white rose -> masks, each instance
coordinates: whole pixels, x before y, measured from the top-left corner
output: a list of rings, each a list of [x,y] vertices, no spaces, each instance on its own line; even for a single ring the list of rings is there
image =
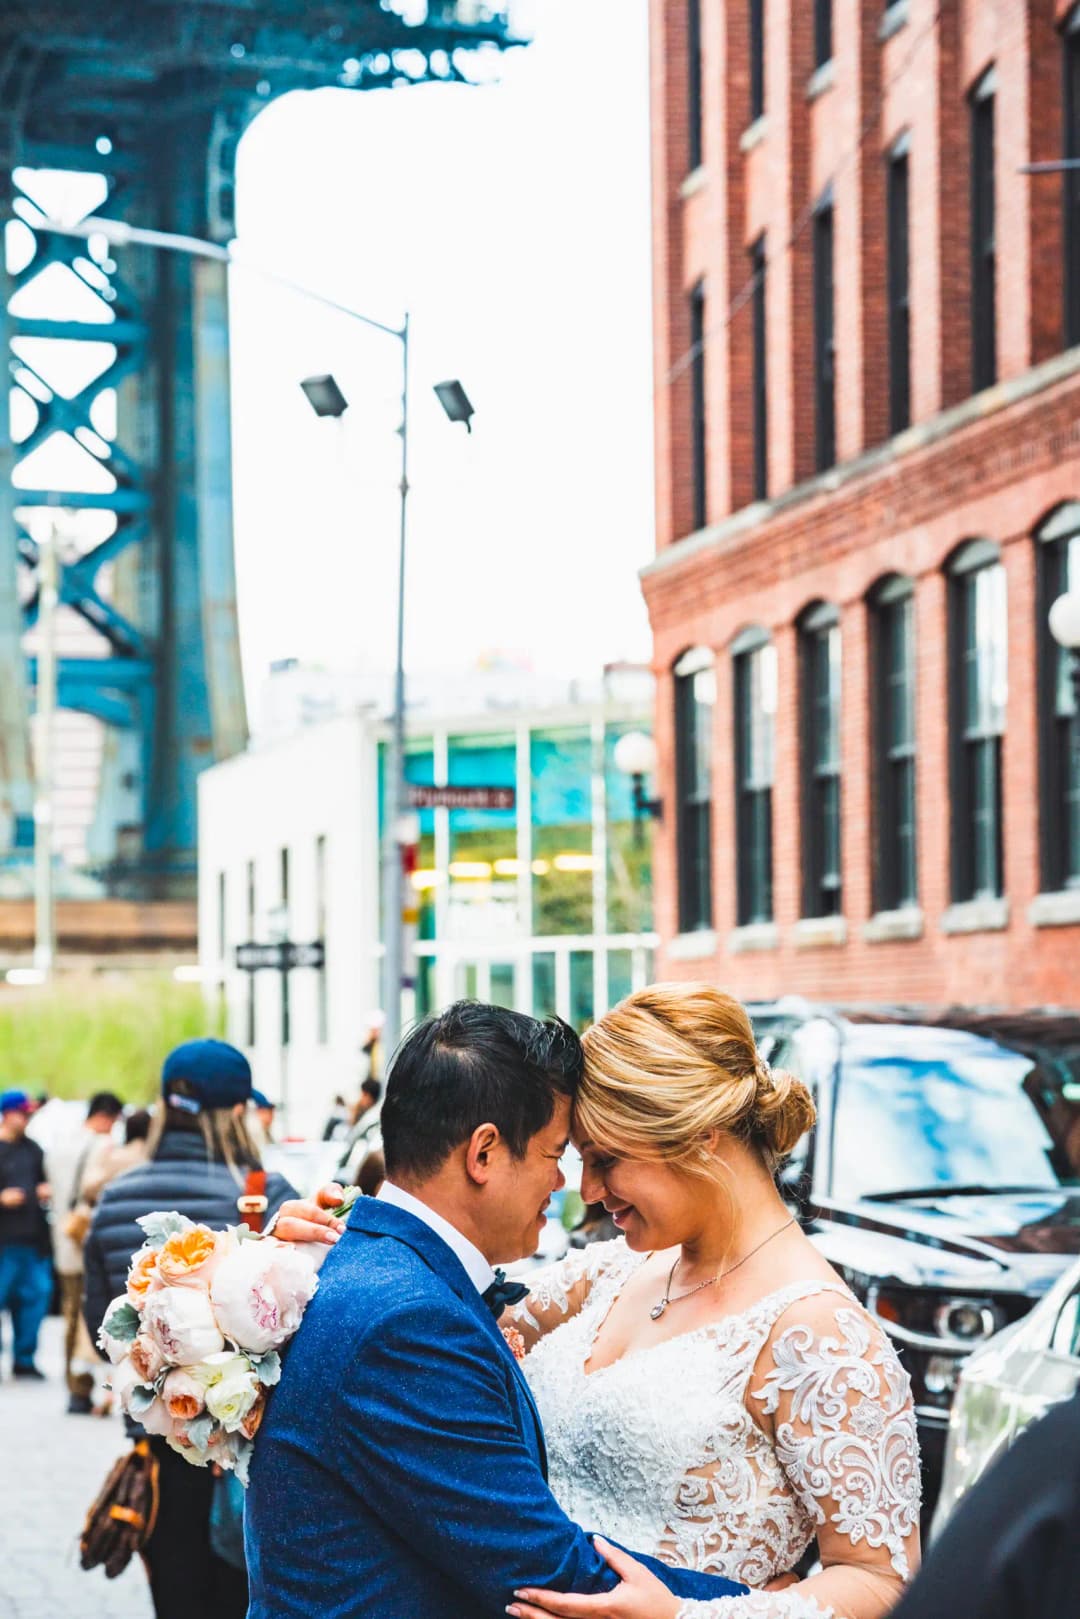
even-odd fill
[[[245,1355],[223,1352],[209,1358],[198,1371],[198,1377],[206,1384],[206,1409],[228,1433],[238,1430],[255,1402],[261,1386],[254,1368]]]
[[[294,1334],[319,1281],[309,1249],[270,1239],[243,1242],[218,1267],[211,1285],[211,1300],[221,1331],[243,1349],[257,1356],[279,1348]]]
[[[166,1363],[172,1365],[191,1365],[223,1350],[224,1340],[214,1317],[209,1298],[203,1291],[185,1287],[164,1287],[149,1297],[143,1311],[142,1330],[152,1338],[159,1348]]]

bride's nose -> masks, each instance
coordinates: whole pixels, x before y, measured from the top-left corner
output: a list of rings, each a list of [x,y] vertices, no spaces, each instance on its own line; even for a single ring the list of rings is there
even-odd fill
[[[589,1204],[601,1201],[604,1194],[604,1185],[602,1177],[590,1166],[583,1165],[580,1194],[584,1203]]]

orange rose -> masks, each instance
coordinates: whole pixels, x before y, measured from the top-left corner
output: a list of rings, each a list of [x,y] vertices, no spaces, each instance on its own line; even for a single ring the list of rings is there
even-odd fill
[[[266,1401],[266,1388],[260,1387],[255,1402],[240,1424],[240,1432],[248,1439],[254,1439],[263,1418]]]
[[[209,1279],[209,1264],[218,1254],[218,1234],[206,1227],[197,1225],[189,1230],[175,1234],[168,1239],[157,1255],[157,1264],[160,1277],[166,1285],[193,1286],[205,1286]]]
[[[126,1285],[127,1297],[136,1309],[141,1309],[149,1292],[161,1280],[157,1269],[158,1253],[152,1249],[145,1249],[135,1256],[130,1269]]]

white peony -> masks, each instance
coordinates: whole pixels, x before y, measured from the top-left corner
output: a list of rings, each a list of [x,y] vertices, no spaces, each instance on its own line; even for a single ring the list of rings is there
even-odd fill
[[[165,1363],[172,1365],[192,1365],[224,1349],[224,1340],[216,1322],[209,1298],[204,1292],[189,1287],[164,1287],[149,1296],[142,1314],[142,1331],[150,1336],[160,1349]]]
[[[216,1419],[228,1433],[238,1430],[255,1403],[261,1386],[254,1368],[246,1356],[226,1351],[206,1358],[196,1374],[205,1385],[206,1391],[205,1399],[207,1412]]]
[[[279,1348],[295,1333],[307,1304],[317,1288],[317,1272],[309,1250],[271,1239],[243,1242],[218,1266],[211,1285],[211,1299],[220,1330],[239,1347],[257,1356]]]

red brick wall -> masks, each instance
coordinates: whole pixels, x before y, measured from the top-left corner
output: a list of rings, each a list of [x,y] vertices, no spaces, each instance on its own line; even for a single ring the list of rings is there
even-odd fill
[[[800,0],[766,0],[766,116],[749,132],[747,6],[703,0],[705,133],[703,170],[686,183],[685,4],[652,0],[658,557],[643,579],[655,639],[661,789],[667,813],[657,832],[655,872],[663,973],[713,978],[743,996],[788,992],[864,1000],[1080,1003],[1080,927],[1035,927],[1027,912],[1039,890],[1034,528],[1058,501],[1080,498],[1080,358],[1055,360],[1062,343],[1060,179],[1021,175],[1021,165],[1061,155],[1061,0],[909,0],[907,22],[883,41],[881,0],[834,0],[835,62],[812,81],[812,8]],[[953,936],[940,927],[950,902],[945,561],[958,544],[979,535],[1001,544],[1009,595],[1009,688],[1004,784],[1007,927]],[[874,908],[868,590],[889,572],[915,580],[918,857],[922,937],[882,944],[864,936]],[[837,604],[843,628],[843,863],[845,944],[809,945],[801,928],[796,619],[815,598]],[[768,626],[778,649],[780,684],[774,799],[774,949],[738,954],[730,642],[746,625]],[[671,665],[683,650],[698,643],[716,649],[718,673],[713,827],[714,933],[695,942],[677,938]],[[970,408],[969,91],[989,65],[996,67],[997,385]],[[910,136],[912,431],[888,443],[885,155],[902,132]],[[837,471],[814,480],[811,210],[827,184],[833,186],[837,305]],[[691,539],[688,374],[670,375],[687,346],[686,294],[700,279],[706,285],[710,527]],[[762,231],[767,241],[769,504],[748,508],[752,489],[750,247]]]

